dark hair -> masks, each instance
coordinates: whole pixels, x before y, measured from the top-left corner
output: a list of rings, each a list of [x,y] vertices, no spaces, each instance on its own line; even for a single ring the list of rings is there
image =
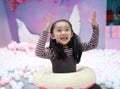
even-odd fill
[[[73,36],[70,41],[67,45],[68,45],[68,47],[73,49],[73,54],[74,60],[77,64],[78,62],[79,64],[82,53],[82,49],[80,41],[79,36],[74,33],[72,28],[72,24],[67,20],[63,19],[59,20],[58,20],[52,24],[50,31],[51,34],[53,34],[53,30],[57,22],[63,22],[61,21],[67,22],[70,26],[71,29],[73,33]],[[57,43],[55,39],[51,39],[50,37],[50,46],[49,47],[51,48],[56,52],[58,60],[59,59],[65,59],[67,57],[65,53],[64,54],[64,49],[62,45],[59,43]]]

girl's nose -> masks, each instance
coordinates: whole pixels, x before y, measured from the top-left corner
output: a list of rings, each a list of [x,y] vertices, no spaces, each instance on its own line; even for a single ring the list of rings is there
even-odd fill
[[[62,34],[65,34],[67,32],[63,31],[62,30]]]

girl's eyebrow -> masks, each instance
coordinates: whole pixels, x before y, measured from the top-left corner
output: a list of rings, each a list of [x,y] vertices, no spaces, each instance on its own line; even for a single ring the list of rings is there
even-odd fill
[[[71,27],[67,27],[65,28],[69,28]]]
[[[61,29],[63,27],[55,27],[55,29]]]
[[[65,26],[65,28],[71,28],[69,26]],[[63,27],[56,27],[58,29]]]
[[[65,26],[65,28],[72,28],[69,26]]]

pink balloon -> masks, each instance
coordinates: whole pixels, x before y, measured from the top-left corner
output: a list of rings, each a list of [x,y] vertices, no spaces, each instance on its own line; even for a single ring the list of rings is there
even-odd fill
[[[6,81],[2,80],[1,82],[0,80],[0,86],[5,86],[6,85]]]

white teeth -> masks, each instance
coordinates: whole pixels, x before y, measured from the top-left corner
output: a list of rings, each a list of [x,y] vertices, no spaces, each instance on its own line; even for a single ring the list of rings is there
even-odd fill
[[[67,37],[64,38],[60,38],[63,40],[65,39],[66,41]]]

